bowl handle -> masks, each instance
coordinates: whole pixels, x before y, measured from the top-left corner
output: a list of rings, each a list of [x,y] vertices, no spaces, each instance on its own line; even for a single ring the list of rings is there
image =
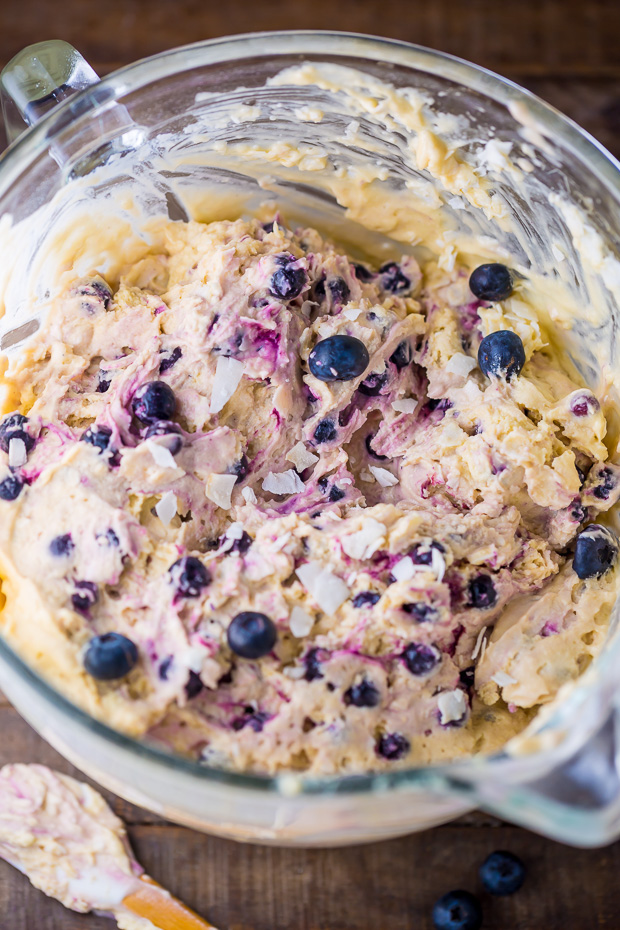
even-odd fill
[[[29,126],[33,125],[55,106],[81,90],[99,82],[98,75],[74,47],[62,40],[49,40],[28,46],[12,58],[0,74],[0,92],[4,124],[9,142],[13,141]]]

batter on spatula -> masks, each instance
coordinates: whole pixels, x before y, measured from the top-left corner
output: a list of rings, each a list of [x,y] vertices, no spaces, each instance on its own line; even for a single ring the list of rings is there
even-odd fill
[[[215,930],[204,921],[150,880],[131,852],[123,823],[111,810],[101,795],[88,785],[41,765],[9,764],[0,769],[0,856],[28,877],[34,886],[72,910],[84,913],[92,911],[115,917],[120,930]],[[152,914],[155,922],[139,915]]]

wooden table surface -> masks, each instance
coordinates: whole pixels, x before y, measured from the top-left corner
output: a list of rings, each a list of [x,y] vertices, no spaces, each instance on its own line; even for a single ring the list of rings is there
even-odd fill
[[[234,844],[175,826],[111,797],[114,809],[125,818],[137,856],[152,875],[224,930],[431,930],[430,909],[437,896],[456,886],[478,891],[477,865],[492,849],[505,848],[520,854],[530,868],[526,886],[510,899],[483,897],[485,930],[589,930],[594,927],[620,929],[620,843],[598,851],[580,851],[564,847],[479,813],[420,835],[349,850],[282,850]],[[176,45],[227,34],[271,29],[312,28],[358,31],[399,38],[447,51],[493,69],[528,87],[575,119],[620,157],[620,0],[338,0],[261,0],[255,3],[175,0],[2,0],[0,7],[0,66],[25,45],[47,38],[62,37],[77,46],[101,75],[133,60]],[[12,930],[111,930],[106,919],[72,914],[30,887],[25,878],[0,862],[0,928]],[[0,703],[0,765],[10,761],[43,762],[68,772],[73,770],[4,703]]]

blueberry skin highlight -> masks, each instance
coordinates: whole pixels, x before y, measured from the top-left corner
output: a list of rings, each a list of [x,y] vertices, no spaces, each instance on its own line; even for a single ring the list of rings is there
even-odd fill
[[[599,524],[591,524],[580,533],[577,538],[573,563],[573,568],[578,577],[583,580],[594,577],[599,577],[612,568],[618,556],[619,542],[615,533],[607,527]]]
[[[360,376],[369,365],[369,354],[365,345],[355,337],[344,335],[334,335],[318,342],[310,354],[309,359],[309,367],[312,374],[323,382],[345,381],[352,380]]]
[[[24,486],[22,481],[16,475],[8,475],[0,484],[0,499],[7,501],[14,501],[20,494]]]
[[[478,364],[482,372],[488,377],[495,375],[510,381],[515,375],[519,375],[526,361],[524,346],[519,336],[514,332],[507,330],[501,330],[490,334],[483,339],[478,350]]]
[[[272,620],[264,614],[253,611],[245,611],[236,615],[232,620],[228,628],[227,635],[228,645],[233,652],[243,658],[252,659],[258,659],[268,654],[273,648],[277,640],[277,629]]]
[[[479,874],[485,890],[491,894],[500,896],[512,894],[520,889],[526,877],[526,869],[521,859],[513,853],[501,850],[497,850],[489,855],[480,867]]]
[[[481,300],[490,301],[500,301],[505,299],[512,293],[513,283],[511,272],[506,266],[500,263],[488,263],[478,266],[472,273],[469,280],[469,286],[474,296]]]
[[[480,930],[482,923],[482,911],[479,901],[470,892],[463,890],[456,890],[447,893],[437,900],[433,908],[432,915],[435,930]]]
[[[84,657],[84,668],[94,678],[101,681],[110,681],[119,679],[124,677],[131,671],[138,661],[138,651],[136,645],[129,639],[121,634],[113,632],[93,637],[88,644]]]

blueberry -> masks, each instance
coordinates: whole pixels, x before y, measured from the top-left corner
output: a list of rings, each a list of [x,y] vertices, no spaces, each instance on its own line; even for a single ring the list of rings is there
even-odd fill
[[[174,661],[174,657],[171,655],[169,655],[160,663],[158,671],[159,678],[164,681],[168,680],[168,675]]]
[[[168,353],[162,353],[163,357],[160,363],[159,369],[159,373],[163,374],[175,365],[178,360],[182,357],[182,352],[181,348],[177,346]]]
[[[361,263],[353,263],[352,267],[358,280],[364,282],[368,282],[372,280],[376,275]]]
[[[434,623],[440,618],[437,609],[428,604],[421,602],[413,602],[411,603],[406,603],[402,605],[402,610],[413,617],[418,623],[429,622]]]
[[[100,454],[108,449],[113,431],[107,427],[104,426],[100,427],[89,427],[82,435],[80,440],[92,445],[97,448]]]
[[[493,580],[489,575],[480,575],[471,579],[468,584],[469,598],[468,606],[481,609],[488,609],[493,607],[498,599]]]
[[[318,648],[312,648],[306,655],[304,659],[306,670],[304,677],[306,681],[311,681],[325,677],[321,669],[321,665]]]
[[[232,545],[226,550],[230,553],[237,552],[244,555],[249,549],[253,541],[252,537],[244,530],[241,537],[232,541]],[[226,537],[222,537],[222,541],[223,543]]]
[[[432,542],[430,546],[422,543],[416,543],[409,554],[414,564],[431,565],[433,558],[433,548],[440,553],[445,553],[445,549],[439,542]]]
[[[193,556],[185,556],[176,561],[169,569],[170,580],[174,586],[179,597],[190,598],[201,596],[202,590],[210,584],[211,580],[210,573],[199,559]]]
[[[14,413],[5,417],[0,425],[0,447],[4,452],[8,453],[10,440],[14,438],[20,438],[24,443],[28,453],[34,445],[34,438],[30,436],[25,428],[28,422],[28,418],[19,413]]]
[[[248,726],[256,733],[262,732],[265,723],[271,719],[271,715],[258,711],[254,712],[252,707],[249,712],[243,717],[239,717],[234,720],[231,725],[233,730],[238,732]]]
[[[115,547],[119,546],[120,542],[116,532],[112,528],[108,528],[104,533],[97,534],[96,537],[98,544],[102,546]]]
[[[235,474],[237,479],[235,484],[238,484],[246,478],[249,472],[249,462],[246,455],[244,453],[241,458],[231,466],[230,471],[231,474]]]
[[[362,394],[368,396],[378,396],[382,391],[388,381],[389,377],[388,371],[386,370],[381,373],[372,372],[359,384],[358,391]]]
[[[111,288],[103,281],[95,281],[80,285],[75,289],[75,293],[79,296],[94,298],[94,299],[103,303],[104,308],[108,309],[112,296]]]
[[[0,482],[0,499],[7,501],[14,501],[19,495],[23,487],[23,482],[15,475],[10,475]]]
[[[612,567],[618,557],[618,538],[612,530],[605,526],[597,524],[591,524],[582,531],[577,537],[573,566],[574,571],[581,580],[593,577],[600,577]]]
[[[475,896],[466,890],[455,890],[443,895],[433,906],[432,917],[435,930],[480,930],[482,923],[482,910],[479,902]]]
[[[303,268],[295,268],[291,266],[295,260],[292,256],[288,255],[286,256],[279,256],[276,260],[282,261],[283,258],[288,264],[282,263],[280,267],[274,272],[270,279],[269,290],[272,295],[284,300],[290,300],[299,296],[306,284],[307,280],[306,273]]]
[[[337,502],[345,497],[346,493],[343,489],[339,488],[335,485],[333,485],[329,493],[328,500],[331,502]]]
[[[512,293],[513,283],[511,272],[505,265],[498,263],[488,263],[479,266],[470,274],[469,285],[471,291],[479,300],[490,301],[500,301],[505,299]]]
[[[519,336],[514,332],[507,330],[502,330],[492,333],[485,337],[480,344],[478,352],[478,364],[482,372],[487,376],[495,375],[510,381],[513,376],[520,373],[526,361],[524,346]]]
[[[461,670],[459,674],[459,681],[462,686],[468,690],[473,689],[475,678],[475,666],[473,665]]]
[[[132,400],[132,406],[133,412],[137,419],[145,424],[163,420],[167,421],[173,418],[176,408],[176,398],[171,388],[163,381],[154,381],[143,385],[137,390]]]
[[[389,262],[380,267],[379,272],[381,276],[381,283],[384,290],[390,293],[401,295],[411,290],[411,280],[402,271],[397,262]]]
[[[346,304],[350,297],[350,290],[345,280],[339,276],[327,279],[327,285],[331,295],[333,303],[338,304]]]
[[[56,557],[60,557],[69,555],[75,547],[75,545],[70,534],[64,534],[53,538],[49,546],[49,549],[52,555]]]
[[[398,733],[392,733],[390,734],[383,734],[379,739],[376,745],[376,751],[378,755],[390,761],[395,761],[403,757],[410,750],[410,744],[407,738]]]
[[[363,373],[369,364],[369,354],[367,349],[361,341],[353,336],[343,335],[334,335],[318,342],[310,354],[309,359],[309,367],[312,374],[323,382],[344,381],[353,380]]]
[[[345,704],[360,707],[375,707],[380,703],[381,697],[380,692],[374,684],[366,679],[364,679],[360,682],[350,687],[344,694],[343,699]]]
[[[370,456],[377,460],[384,461],[388,461],[388,456],[382,455],[374,451],[371,444],[376,434],[368,434],[365,439],[365,445],[366,449]]]
[[[98,601],[98,589],[96,584],[86,581],[76,581],[76,590],[71,599],[74,609],[80,612],[86,612]]]
[[[318,445],[326,442],[330,442],[336,439],[337,435],[337,429],[333,421],[333,420],[327,418],[320,421],[314,432],[313,439]]]
[[[176,423],[168,421],[159,421],[150,424],[145,434],[145,440],[157,436],[163,436],[170,437],[166,447],[173,456],[178,454],[183,444],[181,428]]]
[[[592,394],[588,392],[584,392],[574,397],[570,404],[570,409],[574,416],[579,417],[584,417],[595,413],[600,409],[600,405],[596,397]]]
[[[402,655],[403,660],[409,672],[416,676],[424,676],[429,674],[441,661],[441,654],[435,646],[418,643],[411,643],[406,648]]]
[[[92,637],[88,645],[84,657],[84,666],[86,670],[93,678],[103,681],[108,681],[123,678],[131,671],[138,661],[138,651],[136,645],[129,639],[123,635],[115,632]]]
[[[97,393],[106,393],[109,389],[111,382],[111,378],[106,377],[109,373],[101,368],[98,373],[98,380],[97,385],[95,389]]]
[[[596,470],[592,469],[590,475],[590,483],[593,496],[600,500],[607,500],[614,489],[616,485],[616,479],[612,470],[608,467],[604,467]]]
[[[354,608],[371,607],[375,605],[380,599],[380,595],[378,592],[368,591],[358,593],[353,599],[352,604]]]
[[[390,357],[389,361],[393,363],[399,371],[408,366],[412,360],[412,350],[408,341],[404,339],[397,347]]]
[[[277,639],[277,629],[272,620],[264,614],[253,611],[245,611],[236,615],[232,620],[228,628],[227,635],[228,644],[232,651],[243,658],[256,659],[266,655],[273,649]]]
[[[195,697],[203,690],[204,686],[202,681],[198,674],[191,670],[190,670],[188,678],[185,685],[185,691],[188,701]]]
[[[485,890],[494,895],[511,895],[520,889],[525,879],[526,871],[524,864],[519,857],[508,851],[499,850],[490,854],[480,866],[479,875]]]

